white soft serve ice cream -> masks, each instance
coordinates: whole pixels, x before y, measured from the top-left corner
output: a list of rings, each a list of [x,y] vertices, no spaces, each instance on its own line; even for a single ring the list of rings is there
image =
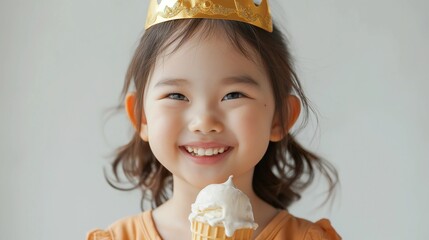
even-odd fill
[[[222,226],[225,228],[225,232],[228,237],[231,237],[237,229],[247,228],[256,229],[258,225],[254,221],[253,213],[249,198],[241,191],[235,187],[232,181],[232,175],[224,184],[211,184],[202,189],[198,195],[194,204],[192,204],[192,211],[189,217],[190,222],[194,220],[200,222],[205,222],[212,226]]]

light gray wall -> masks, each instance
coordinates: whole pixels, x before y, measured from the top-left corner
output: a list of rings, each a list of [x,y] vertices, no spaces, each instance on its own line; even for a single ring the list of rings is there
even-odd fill
[[[87,230],[97,227],[105,227],[117,219],[139,211],[139,192],[126,193],[114,190],[105,183],[102,170],[110,160],[109,154],[119,145],[125,143],[130,133],[129,125],[123,114],[115,115],[107,121],[104,111],[117,103],[124,73],[144,25],[147,1],[95,0],[91,1],[41,0],[36,1],[0,0],[0,194],[0,227],[1,239],[71,239],[83,239]],[[340,172],[341,187],[331,209],[328,205],[318,209],[317,204],[322,203],[320,185],[305,194],[303,200],[293,206],[291,210],[294,214],[314,220],[327,215],[345,239],[427,239],[429,235],[425,217],[429,212],[428,164],[429,154],[428,70],[429,50],[429,2],[421,0],[342,1],[338,0],[283,1],[277,0],[273,12],[287,31],[304,88],[320,113],[320,124],[318,130],[311,126],[300,135],[305,144],[333,162]]]

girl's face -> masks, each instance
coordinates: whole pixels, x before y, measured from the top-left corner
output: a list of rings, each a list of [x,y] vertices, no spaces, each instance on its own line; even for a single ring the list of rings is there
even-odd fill
[[[199,33],[186,42],[176,51],[172,52],[176,44],[171,45],[158,59],[145,90],[144,107],[144,114],[142,136],[147,139],[154,154],[161,163],[176,177],[199,188],[215,182],[224,182],[229,175],[233,174],[235,179],[242,177],[252,179],[254,167],[261,159],[265,153],[273,133],[274,105],[274,98],[268,76],[256,56],[252,62],[230,44],[223,33],[218,32],[209,36],[203,36]]]

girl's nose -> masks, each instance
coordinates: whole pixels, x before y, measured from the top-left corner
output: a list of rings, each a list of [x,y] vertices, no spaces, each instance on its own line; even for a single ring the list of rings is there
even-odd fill
[[[200,114],[195,116],[191,121],[188,126],[188,127],[190,131],[204,134],[215,133],[219,133],[224,130],[223,129],[223,125],[221,121],[212,113],[203,113],[205,114]]]

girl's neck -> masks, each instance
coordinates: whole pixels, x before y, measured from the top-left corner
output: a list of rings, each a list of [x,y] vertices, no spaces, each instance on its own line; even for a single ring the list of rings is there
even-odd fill
[[[160,206],[153,210],[152,216],[159,233],[163,239],[169,240],[172,239],[191,239],[190,224],[188,217],[191,212],[191,206],[200,190],[183,180],[174,176],[173,177],[173,196],[167,201]]]

